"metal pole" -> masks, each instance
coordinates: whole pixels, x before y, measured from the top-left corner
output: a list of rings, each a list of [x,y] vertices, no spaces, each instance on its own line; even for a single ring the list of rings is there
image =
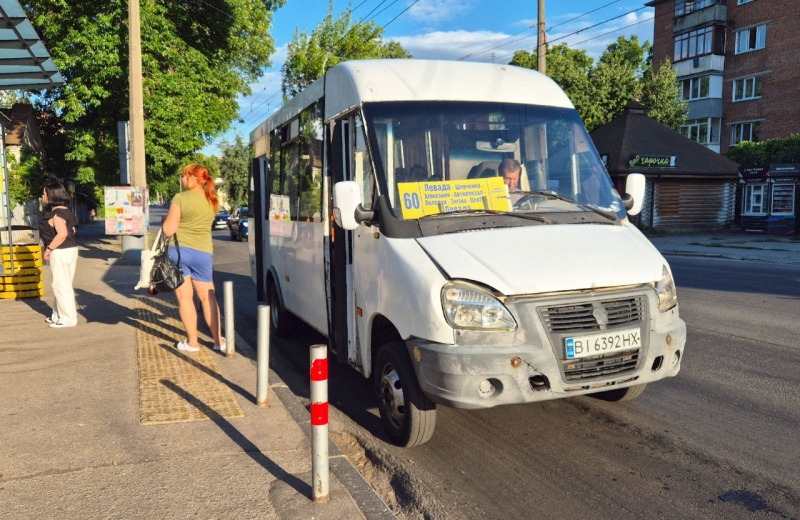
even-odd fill
[[[6,214],[8,230],[8,246],[10,262],[10,276],[15,274],[12,223],[13,216],[11,206],[10,191],[10,186],[7,163],[7,155],[5,139],[5,125],[0,124],[0,154],[2,157],[2,169],[4,189],[3,195],[6,203]],[[0,264],[0,271],[4,271],[2,264]]]
[[[224,289],[224,308],[225,318],[224,323],[225,327],[226,357],[233,357],[235,353],[235,339],[234,316],[233,293],[233,281],[225,281],[223,285]]]
[[[259,305],[257,311],[257,384],[256,401],[257,405],[264,407],[269,407],[268,396],[268,392],[269,382],[268,378],[269,370],[269,340],[270,318],[270,309],[269,305]]]
[[[310,391],[311,405],[310,409],[312,429],[312,501],[318,503],[326,503],[329,499],[329,469],[328,446],[328,373],[327,346],[319,344],[310,346],[310,359],[311,363],[310,374]]]

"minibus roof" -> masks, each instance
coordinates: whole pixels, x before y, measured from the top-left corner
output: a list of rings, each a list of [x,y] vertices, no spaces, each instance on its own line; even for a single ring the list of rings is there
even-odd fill
[[[385,59],[381,60],[354,60],[341,63],[328,70],[324,77],[316,80],[251,133],[251,143],[296,116],[304,109],[326,94],[324,119],[327,121],[364,103],[392,101],[442,101],[497,102],[574,108],[568,97],[553,80],[536,71],[510,65],[457,61],[402,59]]]

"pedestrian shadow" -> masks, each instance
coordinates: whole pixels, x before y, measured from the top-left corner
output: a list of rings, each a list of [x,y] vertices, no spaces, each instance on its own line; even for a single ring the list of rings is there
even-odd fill
[[[201,363],[171,346],[160,343],[159,347],[178,358],[182,361],[190,365],[223,384],[250,402],[256,405],[256,397],[252,394],[240,386],[228,380],[219,373],[215,372],[205,365]],[[174,341],[171,337],[170,341]]]
[[[285,483],[302,495],[307,497],[311,497],[311,486],[299,478],[284,470],[267,456],[252,442],[245,436],[229,421],[220,415],[195,396],[170,381],[162,379],[161,384],[181,397],[208,417],[214,423],[250,457],[279,480]]]

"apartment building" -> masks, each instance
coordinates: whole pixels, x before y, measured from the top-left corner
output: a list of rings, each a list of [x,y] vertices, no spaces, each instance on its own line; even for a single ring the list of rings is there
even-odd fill
[[[760,141],[800,133],[800,32],[797,23],[800,13],[800,0],[653,0],[645,4],[655,8],[654,31],[654,66],[659,68],[667,58],[672,61],[680,83],[682,97],[688,101],[688,123],[680,130],[685,136],[719,153],[723,153],[743,141]]]

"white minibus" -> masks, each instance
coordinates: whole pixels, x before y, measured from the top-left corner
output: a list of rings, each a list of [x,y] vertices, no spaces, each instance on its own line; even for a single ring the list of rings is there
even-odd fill
[[[644,176],[631,173],[620,198],[571,101],[553,81],[538,72],[508,65],[424,60],[370,60],[339,63],[250,133],[255,153],[251,186],[251,270],[260,297],[271,304],[271,325],[278,336],[291,334],[296,317],[325,335],[338,360],[373,378],[382,421],[394,443],[406,447],[429,441],[434,429],[436,404],[472,409],[592,394],[605,400],[622,401],[639,396],[647,384],[679,373],[686,333],[669,264],[628,218],[640,211],[644,197]]]

